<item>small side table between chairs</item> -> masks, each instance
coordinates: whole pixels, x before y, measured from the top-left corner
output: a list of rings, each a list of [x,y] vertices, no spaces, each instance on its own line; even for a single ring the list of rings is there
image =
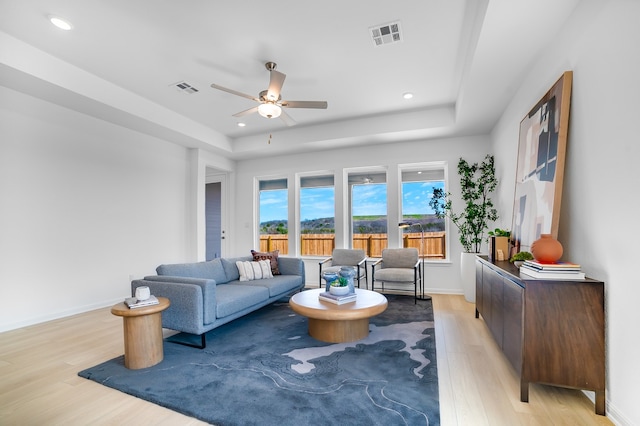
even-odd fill
[[[125,366],[130,369],[140,369],[150,367],[157,364],[163,360],[163,341],[161,317],[162,312],[170,306],[169,299],[162,297],[158,297],[159,304],[145,307],[130,309],[124,302],[117,304],[112,307],[111,312],[114,315],[123,317],[125,355]]]

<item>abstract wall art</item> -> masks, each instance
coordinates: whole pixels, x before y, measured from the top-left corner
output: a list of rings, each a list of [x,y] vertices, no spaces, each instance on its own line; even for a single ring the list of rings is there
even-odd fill
[[[573,71],[566,71],[560,78],[523,119],[520,124],[512,230],[514,253],[520,251],[530,251],[531,243],[539,238],[541,234],[550,234],[557,238],[564,172],[565,157],[569,123],[570,102]]]

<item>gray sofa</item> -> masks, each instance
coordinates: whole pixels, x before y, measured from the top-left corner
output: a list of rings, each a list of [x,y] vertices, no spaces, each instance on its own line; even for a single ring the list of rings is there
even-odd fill
[[[252,256],[224,259],[220,258],[205,262],[161,265],[156,269],[157,275],[131,282],[132,296],[138,286],[149,286],[152,295],[169,298],[171,305],[162,315],[162,327],[201,336],[201,345],[196,347],[204,348],[206,344],[205,333],[224,324],[301,290],[305,285],[305,274],[303,260],[296,258],[279,257],[277,261],[280,275],[275,275],[271,278],[248,281],[239,281],[240,275],[235,261],[252,261]]]

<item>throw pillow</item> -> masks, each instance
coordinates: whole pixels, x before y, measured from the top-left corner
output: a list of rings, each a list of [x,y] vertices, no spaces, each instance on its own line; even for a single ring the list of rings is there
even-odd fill
[[[239,281],[248,281],[269,278],[273,277],[270,267],[270,262],[266,260],[256,261],[258,262],[244,261],[237,261],[236,264],[240,276]]]
[[[278,257],[279,251],[277,250],[270,252],[258,252],[254,250],[251,250],[252,255],[254,261],[265,260],[269,260],[271,265],[271,271],[273,275],[281,275],[278,267]]]

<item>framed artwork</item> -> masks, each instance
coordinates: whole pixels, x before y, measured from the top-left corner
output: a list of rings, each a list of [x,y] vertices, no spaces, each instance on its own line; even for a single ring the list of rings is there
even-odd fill
[[[550,234],[557,239],[568,131],[572,78],[572,71],[566,71],[560,78],[523,119],[520,124],[512,230],[514,253],[520,251],[530,251],[531,243],[539,238],[541,234]]]

